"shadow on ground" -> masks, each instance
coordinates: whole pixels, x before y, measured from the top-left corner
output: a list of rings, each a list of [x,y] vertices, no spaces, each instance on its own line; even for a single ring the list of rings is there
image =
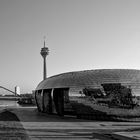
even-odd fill
[[[27,107],[29,108],[25,108],[9,109],[10,111],[17,115],[17,117],[21,120],[19,121],[26,122],[89,122],[92,120],[77,119],[76,116],[64,115],[66,116],[59,116],[56,114],[50,114],[38,112],[37,108],[33,108]],[[93,123],[93,120],[92,121]]]
[[[7,110],[2,110],[4,111],[0,113],[0,140],[29,140],[29,138],[26,132],[26,130],[25,130],[20,122],[19,118],[13,113]]]

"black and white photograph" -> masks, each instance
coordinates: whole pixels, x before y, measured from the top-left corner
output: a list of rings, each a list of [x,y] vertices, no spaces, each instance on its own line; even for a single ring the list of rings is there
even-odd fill
[[[0,0],[0,140],[140,140],[140,0]]]

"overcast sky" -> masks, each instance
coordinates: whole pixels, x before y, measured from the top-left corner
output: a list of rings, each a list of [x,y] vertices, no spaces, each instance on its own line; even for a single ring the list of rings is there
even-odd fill
[[[43,78],[43,60],[40,54],[41,47],[43,47],[43,36],[46,35],[46,43],[51,53],[47,57],[47,72],[48,76],[66,72],[73,71],[96,69],[120,68],[131,69],[140,69],[140,0],[0,0],[0,85],[13,90],[16,85],[20,86],[22,92],[30,92],[35,89],[38,84]]]

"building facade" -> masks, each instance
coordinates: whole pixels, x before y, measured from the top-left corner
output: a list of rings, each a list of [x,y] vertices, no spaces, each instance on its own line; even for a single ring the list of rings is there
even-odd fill
[[[111,83],[119,83],[124,86],[127,87],[131,88],[133,94],[135,95],[139,95],[140,93],[140,70],[122,69],[101,69],[99,70],[90,70],[84,71],[70,72],[57,75],[48,78],[40,82],[35,91],[35,95],[37,106],[39,111],[49,113],[56,113],[59,115],[64,115],[68,110],[72,110],[72,108],[74,108],[75,103],[79,101],[80,103],[81,98],[85,98],[83,97],[86,95],[82,94],[84,88],[100,89],[104,93],[103,89],[102,84]]]

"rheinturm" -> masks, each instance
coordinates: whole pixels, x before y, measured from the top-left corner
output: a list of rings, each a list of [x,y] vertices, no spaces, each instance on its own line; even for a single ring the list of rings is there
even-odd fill
[[[48,47],[45,46],[45,39],[44,42],[44,47],[42,48],[41,49],[40,55],[41,54],[43,58],[43,79],[44,81],[47,77],[46,63],[46,57],[49,53],[49,51]]]

